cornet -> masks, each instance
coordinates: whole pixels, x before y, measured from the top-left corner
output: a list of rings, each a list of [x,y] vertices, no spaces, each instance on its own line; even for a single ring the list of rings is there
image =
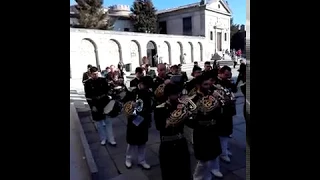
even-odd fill
[[[135,103],[134,112],[133,110],[133,115],[137,115],[137,112],[141,112],[143,109],[143,101],[141,99],[137,99]]]

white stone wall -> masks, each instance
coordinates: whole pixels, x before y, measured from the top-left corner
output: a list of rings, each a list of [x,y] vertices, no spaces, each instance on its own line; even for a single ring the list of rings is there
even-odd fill
[[[149,34],[142,33],[122,32],[112,31],[94,30],[70,28],[70,55],[71,73],[72,79],[78,79],[82,78],[82,73],[86,71],[86,66],[90,64],[98,66],[102,69],[111,65],[117,65],[121,59],[124,63],[132,63],[132,69],[134,69],[140,64],[141,58],[147,54],[147,43],[152,40],[156,45],[159,59],[170,64],[179,64],[180,62],[181,55],[186,54],[184,57],[187,63],[191,63],[191,50],[193,50],[194,61],[205,61],[211,58],[205,54],[212,54],[214,50],[210,47],[208,48],[206,40],[202,37],[184,36],[171,35]],[[193,49],[190,47],[192,43]]]

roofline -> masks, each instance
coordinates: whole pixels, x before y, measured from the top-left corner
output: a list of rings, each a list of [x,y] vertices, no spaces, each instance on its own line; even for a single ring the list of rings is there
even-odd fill
[[[157,14],[162,14],[169,13],[181,10],[188,9],[196,7],[204,6],[206,5],[200,5],[200,3],[190,3],[192,4],[188,4],[186,5],[180,6],[173,8],[169,8],[164,10],[160,10],[155,13]]]

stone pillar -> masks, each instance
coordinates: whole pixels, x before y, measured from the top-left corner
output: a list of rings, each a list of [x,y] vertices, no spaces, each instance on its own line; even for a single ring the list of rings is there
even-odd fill
[[[99,58],[98,50],[96,47],[95,50],[94,49],[96,60],[97,68],[101,71],[100,63]]]

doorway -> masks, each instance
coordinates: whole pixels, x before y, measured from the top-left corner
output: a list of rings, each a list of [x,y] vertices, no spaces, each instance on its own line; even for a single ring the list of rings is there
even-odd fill
[[[222,51],[222,34],[223,33],[219,32],[217,34],[217,51]]]
[[[158,59],[157,48],[156,44],[153,41],[149,41],[147,45],[147,58],[150,66],[152,67],[156,67],[158,63]]]

